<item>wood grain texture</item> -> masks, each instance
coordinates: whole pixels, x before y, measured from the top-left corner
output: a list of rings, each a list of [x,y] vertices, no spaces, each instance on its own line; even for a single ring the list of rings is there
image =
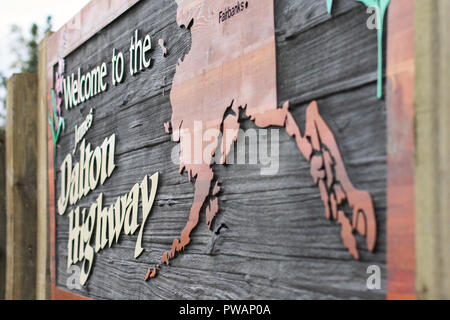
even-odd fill
[[[5,136],[5,132],[3,128],[0,128],[0,209],[0,229],[0,300],[5,299],[6,263],[6,160],[5,153],[6,149]]]
[[[37,189],[37,260],[36,299],[41,300],[47,300],[50,296],[50,290],[49,241],[48,200],[48,175],[47,177],[48,168],[47,149],[48,151],[47,140],[48,121],[47,112],[47,44],[50,33],[40,42],[39,47],[38,76],[38,99],[37,122]]]
[[[127,10],[140,0],[97,0],[95,1],[91,1],[61,28],[55,34],[50,40],[48,47],[62,49],[58,46],[65,43],[64,50],[64,54],[68,54],[77,48]],[[49,62],[56,63],[59,58],[61,53],[60,50],[50,50],[48,56]]]
[[[415,77],[416,95],[415,135],[416,139],[415,172],[416,183],[415,193],[417,201],[416,206],[416,258],[417,280],[417,296],[422,299],[450,299],[450,214],[448,210],[450,195],[450,143],[449,139],[450,111],[450,97],[448,87],[450,70],[449,57],[450,51],[449,22],[445,15],[450,9],[450,3],[446,0],[429,2],[415,1],[415,16],[416,26],[415,43],[417,72]]]
[[[132,259],[137,236],[123,236],[118,244],[96,255],[93,272],[86,287],[76,293],[96,299],[257,299],[339,299],[384,298],[386,290],[386,219],[386,107],[384,101],[376,99],[376,33],[366,29],[365,7],[350,1],[338,1],[333,17],[327,14],[325,5],[318,1],[279,0],[275,2],[277,57],[278,105],[290,100],[293,115],[299,124],[305,123],[305,111],[311,100],[317,100],[322,115],[336,137],[351,180],[357,187],[368,191],[373,197],[379,230],[375,253],[368,253],[362,237],[357,238],[360,260],[355,262],[341,241],[339,225],[326,221],[320,195],[311,177],[309,164],[301,156],[293,140],[284,130],[280,130],[280,163],[278,175],[270,178],[260,176],[261,165],[234,165],[213,167],[223,189],[219,197],[221,210],[213,226],[213,232],[209,231],[204,217],[192,235],[192,244],[168,267],[163,267],[158,277],[147,283],[143,281],[149,266],[158,263],[162,254],[184,227],[193,199],[193,187],[184,176],[178,174],[179,165],[172,163],[170,155],[175,144],[164,131],[164,125],[172,116],[169,94],[177,60],[189,52],[191,45],[190,33],[176,26],[176,2],[139,1],[126,13],[66,57],[66,75],[75,72],[79,66],[86,70],[110,58],[113,48],[123,51],[127,62],[129,41],[136,28],[143,34],[150,33],[154,40],[163,39],[170,54],[165,58],[159,48],[155,48],[153,67],[132,78],[127,75],[124,83],[64,114],[68,126],[58,146],[57,165],[73,148],[74,126],[83,120],[91,108],[95,106],[95,121],[85,138],[95,146],[100,144],[106,136],[116,133],[116,171],[103,187],[92,192],[80,205],[87,208],[102,191],[105,195],[106,206],[146,175],[160,171],[160,184],[154,208],[145,229],[143,243],[146,250],[138,260]],[[67,273],[66,268],[68,229],[68,217],[56,218],[55,250],[56,260],[55,281],[59,289],[66,288]],[[382,291],[369,291],[366,286],[367,266],[377,264],[382,270]],[[251,121],[242,121],[243,128],[256,128]],[[60,196],[57,184],[55,197]]]
[[[7,107],[6,138],[7,194],[7,254],[6,277],[6,299],[36,299],[36,281],[37,221],[36,212],[37,208],[36,177],[36,161],[37,153],[36,124],[37,78],[36,74],[16,74],[11,77],[7,85]]]
[[[289,136],[294,138],[298,149],[311,166],[310,172],[320,192],[325,208],[325,218],[341,223],[341,234],[344,244],[355,259],[359,258],[354,232],[366,236],[369,251],[374,251],[377,229],[371,195],[354,187],[348,176],[336,141],[333,134],[321,116],[316,101],[311,102],[306,111],[307,116],[303,134],[289,108],[289,102],[284,102],[282,109],[277,106],[274,19],[273,0],[241,2],[231,10],[222,11],[230,5],[229,1],[206,1],[178,0],[177,23],[180,27],[188,26],[192,36],[192,47],[184,59],[178,63],[170,96],[172,112],[171,125],[173,129],[172,140],[180,143],[180,172],[187,171],[189,177],[195,177],[194,198],[189,217],[179,239],[174,239],[171,249],[163,254],[161,261],[167,264],[191,242],[190,235],[197,225],[202,207],[206,206],[207,223],[209,227],[219,210],[218,199],[211,194],[215,177],[211,167],[214,150],[219,149],[221,154],[219,164],[224,164],[232,146],[238,138],[240,110],[260,128],[275,126],[285,128]],[[339,207],[346,204],[354,210],[351,222]],[[209,133],[209,140],[196,141],[195,136],[201,133],[202,137]],[[159,266],[155,266],[149,278],[155,278]],[[202,159],[194,163],[193,159]],[[221,130],[224,138],[220,139]]]
[[[387,91],[388,153],[388,220],[387,225],[388,247],[387,257],[388,271],[388,299],[412,299],[416,298],[415,289],[415,239],[414,156],[415,143],[414,130],[414,78],[415,74],[414,51],[414,3],[407,0],[392,1],[388,14],[388,26],[392,29],[388,32],[387,71]]]
[[[59,289],[53,284],[51,284],[51,291],[51,299],[54,300],[60,300],[69,301],[74,300],[78,301],[85,300],[92,300],[88,298],[80,295],[75,294],[71,292]]]
[[[274,21],[274,1],[268,0],[242,2],[238,5],[228,0],[214,1],[177,0],[177,23],[179,27],[189,27],[192,39],[191,51],[177,65],[170,92],[172,140],[179,143],[181,148],[192,150],[179,153],[180,171],[186,171],[189,177],[194,177],[194,198],[189,216],[179,238],[174,239],[172,247],[163,253],[161,261],[166,264],[189,245],[192,231],[197,227],[200,214],[204,206],[210,207],[214,203],[215,210],[207,213],[207,222],[210,226],[219,210],[218,200],[211,193],[215,177],[211,163],[217,148],[222,155],[219,163],[225,163],[229,152],[237,137],[239,126],[239,108],[245,108],[245,113],[257,123],[256,116],[274,121],[281,127],[286,121],[285,109],[277,111],[276,52]],[[210,139],[195,140],[195,136],[199,134],[203,137],[210,132]],[[150,278],[155,278],[157,270],[154,266]],[[229,10],[222,12],[234,5],[231,16]],[[220,137],[222,131],[225,138]]]

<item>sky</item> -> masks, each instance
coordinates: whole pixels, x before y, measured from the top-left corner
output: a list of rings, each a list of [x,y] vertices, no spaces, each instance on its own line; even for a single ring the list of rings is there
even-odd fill
[[[0,71],[7,76],[11,75],[13,71],[10,67],[12,59],[10,52],[11,44],[12,40],[10,36],[10,26],[14,24],[18,25],[23,30],[24,34],[28,35],[30,26],[34,22],[41,26],[45,26],[47,16],[50,15],[53,17],[53,31],[57,31],[61,27],[68,21],[87,4],[90,0],[2,0],[0,12]],[[0,92],[0,96],[4,94],[4,92]],[[0,125],[4,124],[0,120]],[[0,104],[0,109],[3,107]]]
[[[26,34],[30,26],[34,21],[40,25],[45,25],[46,18],[49,14],[53,16],[53,31],[56,31],[69,20],[89,2],[89,0],[8,0],[2,2],[2,7],[0,11],[0,70],[7,70],[11,62],[9,55],[8,56],[10,39],[9,34],[11,25],[15,24],[21,27]]]

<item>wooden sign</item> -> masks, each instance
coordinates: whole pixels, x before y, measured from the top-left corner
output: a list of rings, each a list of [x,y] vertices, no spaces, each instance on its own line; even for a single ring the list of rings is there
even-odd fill
[[[388,159],[387,100],[380,99],[379,54],[379,33],[367,27],[366,7],[356,2],[334,1],[332,14],[329,1],[220,0],[126,1],[94,0],[50,39],[48,44],[49,180],[53,298],[140,299],[357,298],[383,298],[388,293],[387,232],[386,212]]]

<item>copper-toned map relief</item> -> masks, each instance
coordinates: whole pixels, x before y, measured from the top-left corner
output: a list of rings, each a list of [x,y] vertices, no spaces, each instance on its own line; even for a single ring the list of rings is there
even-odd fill
[[[164,125],[166,132],[172,131],[172,139],[180,144],[180,173],[187,172],[190,180],[194,181],[194,199],[187,222],[179,238],[174,239],[172,247],[162,255],[161,262],[167,264],[190,243],[192,232],[198,224],[201,212],[205,213],[207,223],[210,227],[219,210],[218,196],[220,189],[211,164],[216,150],[221,150],[220,164],[224,164],[240,128],[239,115],[242,110],[259,128],[284,127],[305,159],[310,163],[311,172],[325,207],[325,218],[334,220],[341,225],[341,236],[344,244],[354,258],[359,258],[355,235],[356,231],[366,238],[367,247],[371,251],[375,249],[377,228],[372,199],[369,193],[355,188],[348,177],[338,146],[333,134],[321,116],[316,102],[312,102],[307,110],[305,131],[303,135],[289,109],[288,101],[280,109],[277,105],[276,60],[276,49],[274,25],[274,0],[251,0],[247,1],[225,0],[176,0],[178,6],[177,19],[178,26],[189,28],[193,37],[191,51],[177,65],[170,97],[173,112],[171,122]],[[211,141],[195,145],[196,139],[184,142],[185,133],[202,135],[209,130],[217,133],[212,139],[214,148],[211,148]],[[185,149],[189,146],[196,153],[200,153],[201,162],[193,164]],[[160,267],[156,265],[148,270],[146,280],[156,276]],[[349,220],[342,208],[347,204],[353,209],[353,216]],[[236,133],[233,137],[219,138],[226,129]],[[206,148],[211,151],[204,155]]]

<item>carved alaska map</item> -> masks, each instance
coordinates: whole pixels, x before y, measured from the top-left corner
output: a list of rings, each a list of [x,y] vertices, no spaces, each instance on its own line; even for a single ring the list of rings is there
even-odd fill
[[[355,232],[365,236],[369,251],[373,251],[376,245],[377,229],[373,203],[369,193],[357,189],[349,179],[336,141],[333,134],[321,116],[318,104],[313,100],[306,111],[305,133],[301,131],[289,109],[289,101],[280,108],[277,104],[276,53],[273,0],[251,0],[247,1],[225,0],[176,0],[178,6],[177,17],[178,26],[189,28],[192,38],[191,50],[177,66],[170,98],[172,109],[171,123],[164,124],[168,134],[172,128],[172,140],[180,144],[180,173],[187,172],[190,180],[194,181],[195,194],[188,220],[179,238],[174,239],[172,247],[162,254],[161,262],[167,264],[191,242],[190,235],[197,225],[201,212],[205,213],[207,222],[210,227],[219,210],[218,196],[220,188],[213,169],[212,161],[216,148],[222,152],[220,163],[224,164],[240,128],[239,116],[241,112],[260,128],[275,127],[284,127],[302,156],[310,163],[310,173],[316,184],[325,208],[325,217],[340,224],[342,241],[353,257],[358,260],[359,255],[355,238]],[[195,145],[196,141],[185,141],[186,134],[202,134],[211,129],[218,133],[212,139],[214,147],[200,163],[193,164],[185,151],[189,147],[202,155],[211,142]],[[148,269],[146,279],[153,278],[157,275],[160,265]],[[219,138],[226,129],[236,133],[232,137]],[[350,207],[353,214],[351,218],[347,217],[344,211],[345,206]],[[194,123],[202,123],[200,132],[194,132],[199,130]]]

